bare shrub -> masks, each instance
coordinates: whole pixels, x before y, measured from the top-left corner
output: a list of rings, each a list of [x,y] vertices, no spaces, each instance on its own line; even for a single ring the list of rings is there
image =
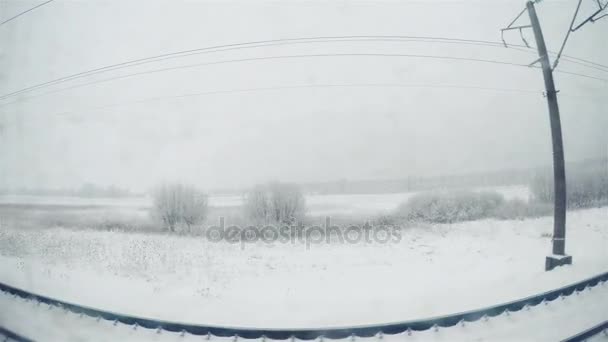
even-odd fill
[[[203,221],[207,213],[207,208],[208,202],[206,194],[201,191],[192,185],[176,184],[163,184],[154,191],[154,201],[153,214],[160,219],[163,223],[171,232],[175,232],[179,224],[185,224],[189,232],[192,226]]]
[[[504,197],[499,193],[492,191],[475,192],[471,191],[452,191],[448,192],[427,192],[414,195],[397,209],[397,215],[409,220],[430,222],[437,223],[448,223],[480,219],[492,216],[495,210],[505,202]]]
[[[504,220],[531,218],[550,215],[553,211],[552,206],[548,203],[533,200],[529,202],[518,198],[505,200],[503,195],[495,191],[484,191],[480,192],[466,191],[445,191],[443,192],[429,192],[416,194],[399,207],[395,215],[409,221],[420,221],[434,223],[449,223],[463,221],[468,221],[489,218]]]
[[[300,188],[294,184],[274,182],[256,186],[247,193],[244,206],[247,216],[259,222],[289,224],[303,219],[305,212],[305,198]]]

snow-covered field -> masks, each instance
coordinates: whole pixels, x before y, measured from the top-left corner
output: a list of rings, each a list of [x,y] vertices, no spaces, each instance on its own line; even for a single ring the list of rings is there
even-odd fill
[[[574,282],[608,270],[608,209],[599,208],[569,212],[567,252],[574,257],[574,265],[544,272],[544,258],[550,251],[551,218],[510,221],[485,220],[447,225],[424,225],[404,230],[400,243],[377,244],[317,244],[307,249],[303,243],[248,244],[212,243],[203,238],[150,234],[52,229],[19,231],[6,227],[0,230],[0,281],[62,300],[134,315],[184,322],[257,327],[320,327],[380,323],[436,316],[477,308],[517,299]]]
[[[290,242],[232,244],[228,242],[211,242],[203,236],[185,236],[153,233],[47,228],[20,229],[0,220],[0,282],[69,302],[132,315],[187,323],[270,328],[301,328],[363,325],[417,319],[466,311],[518,299],[575,282],[608,270],[608,207],[568,212],[567,250],[575,264],[544,272],[544,259],[551,247],[552,217],[511,221],[490,219],[452,224],[421,224],[402,229],[400,242],[341,244]],[[584,297],[578,297],[525,312],[434,332],[417,333],[407,338],[420,341],[449,340],[510,341],[516,336],[518,341],[551,341],[566,337],[596,324],[601,317],[608,317],[608,296],[605,288]],[[108,327],[109,323],[41,309],[27,302],[0,294],[0,305],[9,310],[0,310],[0,324],[39,340],[130,340],[201,339],[193,336],[160,335],[144,330],[135,332],[127,327]],[[307,195],[308,215],[330,215],[347,217],[388,213],[414,193],[366,195]],[[64,206],[55,210],[77,213],[85,222],[97,214],[135,213],[143,218],[148,216],[149,198],[105,199],[22,197],[1,197],[0,204]],[[210,197],[210,206],[232,210],[243,204],[240,196]],[[529,193],[526,187],[493,188],[508,198],[528,199]],[[561,319],[560,329],[545,333],[554,322]],[[35,330],[23,322],[36,322]],[[514,335],[515,331],[526,331],[526,335]]]
[[[409,192],[407,193],[372,194],[342,194],[338,195],[328,194],[312,194],[306,195],[307,213],[312,216],[341,215],[360,216],[382,214],[392,211],[417,192]],[[102,198],[92,198],[48,196],[5,195],[0,197],[0,205],[14,204],[44,206],[83,207],[104,207],[128,209],[142,209],[149,208],[152,204],[152,199],[148,197]],[[233,208],[240,207],[243,203],[243,196],[237,195],[210,195],[209,200],[209,206],[213,208]],[[478,188],[474,190],[493,190],[502,194],[507,199],[520,198],[528,201],[529,191],[526,186],[507,186],[501,187]]]

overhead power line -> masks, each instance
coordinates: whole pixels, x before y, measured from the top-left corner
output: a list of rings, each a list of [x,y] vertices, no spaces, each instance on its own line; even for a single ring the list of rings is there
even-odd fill
[[[603,4],[598,0],[596,0],[599,8],[592,15],[585,19],[585,20],[575,27],[570,29],[572,32],[576,31],[582,27],[589,22],[593,23],[598,20],[607,16],[608,16],[608,14],[604,14],[598,17],[598,15],[602,13],[607,7],[608,9],[608,2],[605,3],[607,4]]]
[[[333,42],[385,41],[410,41],[423,42],[469,44],[499,47],[503,47],[495,42],[454,38],[419,36],[322,36],[320,37],[290,38],[227,44],[186,50],[157,55],[128,61],[97,68],[73,74],[31,86],[0,96],[0,100],[9,97],[25,92],[56,84],[65,82],[80,78],[111,71],[169,59],[185,57],[194,55],[255,48],[271,46]]]
[[[470,90],[486,92],[538,95],[544,93],[540,90],[515,88],[505,88],[489,87],[461,84],[405,83],[333,83],[331,84],[312,84],[292,85],[234,89],[212,90],[174,95],[159,96],[141,99],[110,103],[93,106],[87,106],[51,114],[51,116],[62,116],[67,117],[79,113],[95,111],[102,111],[110,109],[161,101],[166,101],[225,94],[235,94],[277,91],[306,89],[351,88],[394,88],[396,89],[403,88],[436,89],[447,90]],[[577,94],[561,94],[561,96],[589,98],[594,98],[592,96]]]
[[[65,91],[93,85],[103,83],[134,77],[165,72],[214,65],[247,62],[275,60],[290,59],[313,58],[342,57],[384,57],[432,59],[445,61],[466,62],[473,62],[493,64],[512,66],[530,68],[527,64],[516,63],[505,61],[490,59],[473,58],[452,56],[417,54],[399,54],[377,53],[330,53],[326,54],[313,54],[291,55],[267,56],[236,59],[190,64],[151,70],[116,76],[111,77],[78,84],[45,92],[37,95],[23,98],[9,102],[0,105],[0,107],[30,99],[37,97]],[[562,71],[560,72],[565,74],[604,81],[608,81],[608,79],[601,78],[583,74]]]
[[[569,28],[564,39],[559,51],[556,57],[553,64],[552,69],[556,69],[563,51],[567,42],[571,32],[573,32],[573,27],[579,11],[582,1],[583,0],[578,0],[577,6],[575,11]]]
[[[48,0],[38,5],[28,9],[28,10],[21,12],[18,14],[0,23],[0,27],[1,26],[8,23],[9,22],[16,19],[21,16],[36,9],[45,5],[55,0]]]
[[[51,114],[53,116],[68,116],[86,111],[101,111],[114,108],[160,101],[164,101],[206,96],[239,93],[250,93],[287,90],[310,89],[345,88],[415,88],[442,89],[446,90],[450,89],[473,90],[495,92],[526,94],[543,94],[540,90],[512,88],[502,88],[457,84],[444,84],[412,83],[408,84],[400,83],[334,83],[332,84],[311,84],[261,87],[252,88],[213,90],[175,95],[160,96],[128,101],[118,102],[93,106],[88,106]]]
[[[599,0],[591,0],[597,3],[599,9],[581,23],[574,28],[574,25],[581,6],[582,0],[578,0],[578,2],[575,10],[568,30],[557,54],[549,50],[546,51],[550,54],[556,55],[555,60],[553,64],[552,69],[556,68],[561,58],[570,62],[577,60],[586,63],[585,66],[601,71],[608,72],[608,66],[582,59],[564,55],[562,55],[565,46],[571,33],[574,32],[583,26],[588,22],[594,22],[605,16],[595,17],[608,7],[608,1],[606,4],[602,4]],[[505,31],[515,30],[519,31],[521,40],[525,43],[525,46],[530,47],[523,34],[523,29],[531,28],[533,25],[523,25],[513,26],[515,22],[528,10],[526,7],[513,19],[509,25],[501,30],[501,40],[505,46],[509,46],[504,39],[504,35]],[[532,64],[539,62],[541,57],[534,62]]]
[[[574,26],[582,1],[583,0],[579,0],[576,9],[575,9],[571,23],[558,53],[555,59],[552,69],[556,68],[559,62],[561,56],[569,37],[570,33],[574,32],[589,22],[594,22],[606,16],[606,14],[599,17],[595,17],[603,11],[608,7],[608,1],[606,4],[602,4],[599,0],[597,2],[599,9],[581,23],[575,27]]]
[[[549,121],[551,132],[553,168],[553,180],[554,208],[552,250],[552,254],[545,258],[545,270],[549,271],[558,266],[572,264],[572,256],[565,253],[566,240],[566,220],[567,198],[565,162],[560,114],[558,102],[558,91],[555,86],[554,77],[558,63],[570,34],[589,21],[595,21],[594,17],[607,7],[597,0],[599,10],[573,29],[582,1],[578,0],[569,28],[553,65],[551,64],[545,40],[535,6],[536,1],[528,0],[524,10],[505,28],[500,31],[504,33],[508,30],[519,29],[521,37],[525,42],[522,29],[528,28],[532,30],[538,53],[538,57],[530,66],[540,63],[544,82],[549,115]],[[528,14],[530,25],[512,26],[522,15],[525,10]]]
[[[487,46],[500,48],[506,46],[499,42],[456,38],[420,36],[322,36],[320,37],[292,38],[249,42],[221,45],[180,51],[142,58],[105,66],[73,74],[23,88],[0,96],[0,100],[20,94],[42,88],[97,74],[163,60],[207,53],[211,53],[231,50],[255,48],[267,46],[301,44],[351,41],[355,42],[362,41],[411,41],[431,43],[460,44]],[[567,58],[570,62],[599,70],[608,72],[608,66],[603,65],[579,58],[568,56],[564,56],[565,60]],[[509,48],[534,54],[534,50],[529,50],[523,45],[509,45]]]
[[[503,61],[486,59],[433,55],[411,54],[397,54],[375,53],[332,53],[328,54],[313,54],[291,55],[268,56],[225,60],[191,64],[144,71],[116,76],[88,82],[49,91],[41,94],[20,99],[0,105],[3,106],[40,96],[56,93],[102,83],[144,75],[199,67],[233,63],[274,60],[331,57],[389,57],[412,58],[421,58],[451,61],[458,61],[479,62],[515,66],[522,66],[527,67],[527,65]]]

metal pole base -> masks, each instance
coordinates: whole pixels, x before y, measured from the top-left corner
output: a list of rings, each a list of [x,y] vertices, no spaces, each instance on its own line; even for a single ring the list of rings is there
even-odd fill
[[[572,264],[572,256],[566,255],[551,255],[546,257],[546,259],[545,270],[548,271],[552,270],[556,267],[566,265]]]

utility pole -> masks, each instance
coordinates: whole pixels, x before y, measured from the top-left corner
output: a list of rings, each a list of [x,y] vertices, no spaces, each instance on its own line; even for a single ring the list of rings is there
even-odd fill
[[[552,243],[552,255],[546,257],[545,269],[548,271],[558,266],[572,263],[572,257],[565,254],[566,196],[566,190],[565,167],[562,135],[559,111],[553,75],[553,71],[549,59],[543,35],[533,2],[529,0],[526,5],[538,50],[539,58],[536,62],[540,62],[542,69],[546,91],[546,96],[548,105],[552,139],[553,158],[554,190],[554,229]]]

